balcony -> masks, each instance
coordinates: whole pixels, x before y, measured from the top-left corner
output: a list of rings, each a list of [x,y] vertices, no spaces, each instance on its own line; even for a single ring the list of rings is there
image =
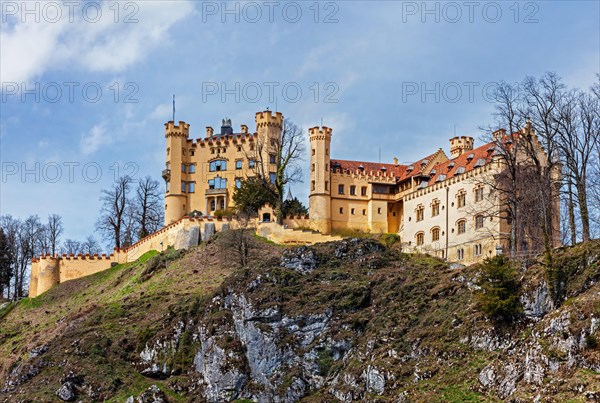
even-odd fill
[[[162,177],[165,181],[169,181],[170,179],[171,171],[170,169],[166,169],[162,171]]]
[[[222,188],[218,189],[208,189],[205,191],[205,195],[227,195],[228,191],[227,192],[227,188]]]

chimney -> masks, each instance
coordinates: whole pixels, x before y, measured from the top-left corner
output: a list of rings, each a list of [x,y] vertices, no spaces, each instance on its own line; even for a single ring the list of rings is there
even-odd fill
[[[394,164],[394,165],[398,166],[398,162],[399,162],[397,157],[395,157],[393,158]]]
[[[227,118],[226,118],[222,120],[221,131],[221,135],[228,135],[233,134],[233,130],[231,124],[231,119]]]
[[[209,126],[207,127],[206,128],[206,136],[208,137],[212,137],[213,135],[213,128]]]

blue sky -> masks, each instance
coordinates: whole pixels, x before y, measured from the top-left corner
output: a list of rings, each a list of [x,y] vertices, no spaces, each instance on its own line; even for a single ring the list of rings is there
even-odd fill
[[[588,87],[600,70],[600,9],[597,1],[491,2],[416,2],[388,1],[290,2],[110,1],[77,3],[70,9],[61,2],[30,2],[24,11],[21,2],[1,2],[0,51],[1,110],[0,115],[0,157],[2,164],[0,213],[18,216],[62,214],[65,224],[64,238],[83,239],[92,232],[99,208],[100,189],[110,186],[118,172],[159,178],[164,165],[164,123],[172,118],[172,94],[176,94],[176,119],[190,123],[194,138],[205,136],[205,126],[219,127],[222,117],[230,117],[237,131],[242,123],[254,130],[254,112],[276,107],[269,95],[272,88],[279,111],[307,130],[321,122],[333,128],[333,158],[369,160],[391,162],[394,156],[407,163],[442,147],[446,152],[452,134],[480,137],[479,127],[493,124],[493,107],[483,90],[502,80],[516,83],[527,76],[555,70],[570,87]],[[296,184],[291,191],[306,202],[307,184]]]

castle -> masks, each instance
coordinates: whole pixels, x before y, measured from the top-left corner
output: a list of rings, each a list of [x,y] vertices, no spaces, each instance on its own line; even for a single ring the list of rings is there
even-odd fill
[[[310,150],[309,217],[284,217],[284,227],[273,222],[274,212],[268,205],[261,209],[256,225],[258,234],[280,243],[311,243],[339,239],[329,235],[338,231],[353,230],[375,233],[394,233],[399,235],[404,251],[428,253],[452,261],[469,264],[503,252],[508,246],[511,223],[495,214],[503,208],[494,192],[494,183],[497,174],[505,169],[496,147],[498,141],[509,141],[514,136],[535,134],[529,123],[522,131],[508,136],[504,130],[494,132],[494,141],[475,147],[473,137],[457,136],[450,139],[449,156],[441,149],[410,164],[380,163],[331,159],[331,139],[334,131],[326,126],[309,128]],[[29,296],[37,296],[58,283],[104,270],[116,264],[133,261],[147,251],[164,249],[168,246],[187,248],[211,237],[216,232],[238,226],[236,218],[222,219],[217,213],[234,207],[232,195],[243,179],[259,174],[273,179],[277,161],[276,146],[282,134],[284,118],[281,113],[267,110],[255,114],[256,131],[252,134],[244,123],[235,134],[229,119],[223,119],[220,131],[215,133],[212,127],[206,127],[206,136],[195,139],[190,138],[190,125],[182,121],[177,125],[172,121],[165,123],[165,168],[162,173],[165,184],[165,227],[128,248],[116,249],[110,256],[44,256],[32,260]],[[309,227],[321,235],[291,230]],[[538,141],[537,152],[545,153]],[[552,239],[555,246],[560,243],[558,239]]]

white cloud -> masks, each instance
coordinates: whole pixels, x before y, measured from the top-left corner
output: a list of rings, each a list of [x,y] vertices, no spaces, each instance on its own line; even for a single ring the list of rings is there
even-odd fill
[[[69,22],[68,9],[63,10],[63,18],[56,22],[47,22],[42,17],[38,24],[31,18],[23,22],[3,25],[0,32],[2,36],[2,58],[0,62],[1,82],[30,82],[45,73],[54,69],[67,68],[72,71],[74,65],[90,71],[107,72],[119,72],[141,60],[155,47],[168,40],[167,31],[182,19],[192,14],[194,5],[192,1],[160,2],[130,2],[138,8],[133,17],[139,22],[125,23],[124,18],[135,9],[122,10],[116,23],[114,12],[109,7],[117,4],[123,7],[123,3],[104,2],[102,17],[97,23],[86,22],[82,17],[82,11],[75,9],[75,22]]]
[[[112,139],[109,133],[107,133],[106,127],[106,123],[101,123],[91,128],[87,134],[82,135],[80,143],[80,150],[84,155],[88,155],[92,154],[98,150],[101,146],[106,145],[112,143]]]

